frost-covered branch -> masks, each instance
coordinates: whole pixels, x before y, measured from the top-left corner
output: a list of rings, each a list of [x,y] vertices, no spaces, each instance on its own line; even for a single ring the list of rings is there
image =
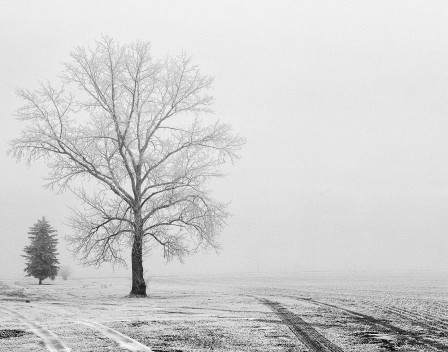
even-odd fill
[[[217,247],[216,237],[223,226],[226,215],[225,205],[212,199],[206,187],[208,179],[222,176],[221,167],[225,162],[236,160],[244,139],[232,133],[231,125],[217,121],[207,121],[199,116],[207,116],[214,98],[208,93],[213,78],[201,74],[186,53],[160,61],[150,56],[150,43],[138,42],[122,45],[108,37],[104,37],[91,48],[78,47],[71,52],[71,62],[66,63],[61,88],[55,88],[47,82],[34,90],[19,89],[17,93],[24,105],[18,109],[17,118],[26,124],[20,136],[11,142],[10,154],[18,160],[24,160],[29,163],[38,159],[44,160],[50,170],[46,186],[60,191],[71,190],[83,201],[84,208],[74,210],[69,223],[74,230],[69,242],[84,263],[98,265],[106,261],[123,264],[122,250],[129,244],[132,248],[133,273],[140,279],[133,280],[133,292],[140,292],[144,288],[142,262],[142,254],[156,244],[164,248],[166,258],[183,257],[201,247]]]

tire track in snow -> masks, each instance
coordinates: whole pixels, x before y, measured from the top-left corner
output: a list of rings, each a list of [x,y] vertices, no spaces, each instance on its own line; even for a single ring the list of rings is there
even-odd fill
[[[282,296],[288,298],[292,298],[299,301],[303,301],[317,305],[329,307],[336,310],[342,311],[350,315],[359,321],[366,324],[379,331],[383,331],[392,332],[398,336],[400,336],[412,341],[416,345],[428,347],[438,351],[448,351],[448,346],[442,343],[423,336],[419,333],[403,329],[393,324],[386,320],[377,318],[361,313],[335,305],[319,301],[309,298],[304,298],[292,296]]]
[[[133,352],[153,352],[150,348],[127,336],[119,332],[108,327],[93,321],[84,321],[71,319],[66,317],[65,321],[70,324],[78,324],[80,323],[101,332],[103,335],[119,344],[123,348]],[[50,352],[71,352],[54,333],[42,327],[37,323],[17,312],[5,308],[1,308],[16,316],[32,329],[38,329],[31,331],[43,339],[51,337],[58,339],[61,345],[67,349],[49,349],[59,344],[54,339],[50,345],[44,341]],[[71,312],[67,309],[58,307],[59,309],[55,310],[58,314],[65,315]],[[48,311],[40,307],[35,307],[42,310],[48,313]]]
[[[120,347],[128,350],[134,352],[154,352],[150,348],[127,336],[113,329],[103,325],[96,322],[80,321],[75,321],[78,323],[83,324],[97,330],[107,337],[111,339],[117,343]]]
[[[262,303],[267,306],[282,319],[282,320],[306,347],[312,352],[343,352],[342,349],[334,344],[318,332],[308,323],[295,314],[284,307],[280,303],[264,299],[256,298]]]
[[[382,305],[372,304],[374,306],[399,316],[415,324],[428,329],[437,331],[440,333],[444,334],[448,333],[448,324],[445,320],[435,316],[428,314],[425,315],[420,313],[398,307],[394,306],[386,306]]]
[[[42,339],[43,342],[48,351],[53,352],[69,352],[71,351],[63,342],[59,337],[50,330],[46,329],[36,322],[17,312],[6,308],[0,308],[4,311],[14,316],[23,323],[28,326],[30,331]]]

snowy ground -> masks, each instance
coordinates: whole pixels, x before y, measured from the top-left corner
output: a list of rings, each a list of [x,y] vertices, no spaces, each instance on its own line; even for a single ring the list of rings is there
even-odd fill
[[[256,275],[208,277],[167,277],[153,278],[148,287],[149,298],[125,298],[130,289],[130,279],[76,279],[49,281],[40,286],[28,279],[18,280],[0,280],[0,352],[33,351],[230,351],[448,351],[448,282],[447,273],[404,274],[391,276],[315,274],[257,276]]]

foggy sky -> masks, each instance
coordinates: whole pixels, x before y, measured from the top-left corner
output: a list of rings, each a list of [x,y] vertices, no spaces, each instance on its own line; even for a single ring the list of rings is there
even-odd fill
[[[0,36],[2,51],[0,58],[0,112],[2,124],[0,130],[0,277],[22,277],[24,264],[21,250],[28,244],[27,231],[43,214],[60,234],[61,264],[71,264],[77,276],[109,275],[112,271],[107,265],[99,270],[78,267],[66,249],[62,236],[71,230],[62,223],[76,202],[69,193],[58,195],[42,188],[47,169],[39,163],[28,168],[7,156],[8,141],[19,135],[21,125],[12,118],[20,103],[13,93],[17,87],[34,88],[38,80],[56,82],[72,47],[92,45],[94,39],[106,34],[121,41],[150,40],[155,57],[187,50],[204,73],[215,76],[213,88],[215,117],[231,123],[236,131],[247,138],[241,160],[225,169],[229,176],[214,182],[215,198],[231,202],[230,211],[234,214],[221,237],[222,250],[219,256],[211,252],[188,258],[185,264],[172,263],[165,265],[160,253],[154,253],[145,263],[149,275],[175,274],[228,273],[255,271],[265,272],[323,270],[345,271],[422,270],[448,270],[448,22],[448,3],[444,1],[143,1],[54,1],[9,1],[3,3]],[[126,269],[114,274],[127,274]]]

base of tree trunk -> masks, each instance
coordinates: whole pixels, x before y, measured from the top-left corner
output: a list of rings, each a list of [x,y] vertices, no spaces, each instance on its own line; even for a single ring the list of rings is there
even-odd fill
[[[147,298],[147,297],[146,293],[143,294],[133,293],[132,292],[130,293],[125,297],[132,298]]]

